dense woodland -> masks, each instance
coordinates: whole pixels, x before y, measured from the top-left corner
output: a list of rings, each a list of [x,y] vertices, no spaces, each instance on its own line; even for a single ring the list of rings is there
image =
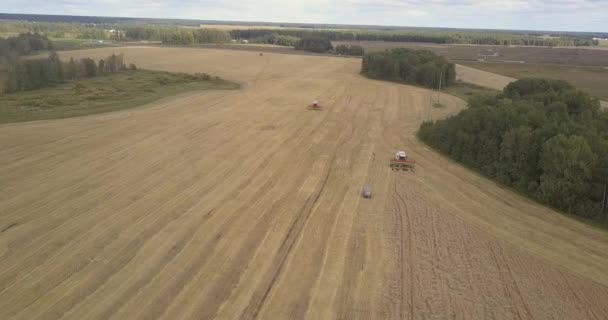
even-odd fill
[[[258,37],[248,40],[252,43],[270,44],[274,45],[294,47],[301,39],[293,36],[279,35],[276,33],[271,33]]]
[[[368,53],[363,56],[361,73],[371,78],[411,83],[431,88],[437,88],[440,86],[449,86],[453,84],[456,78],[455,65],[447,61],[445,58],[427,50],[418,50],[399,48],[378,52]]]
[[[477,96],[470,99],[469,108],[448,119],[424,123],[420,128],[419,137],[428,144],[458,161],[477,169],[485,175],[520,192],[563,211],[588,218],[606,219],[606,189],[608,181],[608,112],[600,110],[599,101],[563,81],[536,79],[528,79],[515,82],[506,87],[503,93],[495,96]]]
[[[118,73],[127,70],[123,55],[117,55],[113,54],[105,59],[101,59],[98,61],[89,58],[85,58],[78,60],[71,59],[66,63],[62,62],[55,52],[51,52],[47,59],[20,59],[9,62],[7,66],[8,71],[3,90],[4,93],[12,93],[20,91],[27,91],[56,85],[69,81],[98,76]],[[135,65],[131,65],[131,69],[135,69]]]
[[[363,56],[364,54],[364,50],[362,46],[358,45],[350,45],[340,44],[335,47],[335,53],[339,55],[359,56]]]
[[[37,33],[26,33],[13,37],[9,37],[5,39],[0,38],[0,59],[4,60],[0,62],[0,63],[6,60],[13,60],[20,56],[27,55],[41,51],[52,50],[53,47],[51,42],[48,38]]]
[[[213,43],[226,43],[231,41],[229,33],[221,30],[202,28],[184,28],[152,26],[126,26],[113,33],[119,35],[120,41],[139,41],[143,40],[150,41],[160,41],[164,44],[173,45],[191,45]]]
[[[333,50],[333,46],[330,40],[326,38],[322,37],[305,37],[298,41],[295,45],[295,50],[300,50],[318,53],[325,53]]]
[[[213,29],[178,29],[172,32],[166,31],[162,33],[160,39],[163,44],[174,45],[190,45],[216,43],[226,43],[231,41],[230,35],[225,31]]]

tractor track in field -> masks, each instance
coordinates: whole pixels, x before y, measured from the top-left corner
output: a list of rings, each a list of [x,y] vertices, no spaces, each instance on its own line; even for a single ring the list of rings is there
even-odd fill
[[[321,182],[318,192],[308,200],[300,212],[287,233],[275,257],[277,267],[272,276],[259,302],[254,308],[253,315],[253,319],[257,319],[258,315],[266,300],[270,292],[273,288],[278,277],[280,276],[289,255],[306,222],[310,216],[326,186],[327,180],[331,172],[331,165]],[[329,162],[333,164],[333,159]]]
[[[404,266],[406,264],[404,251],[405,244],[404,235],[404,228],[403,217],[401,213],[399,209],[401,209],[399,204],[399,200],[395,199],[395,209],[399,210],[395,212],[395,216],[397,217],[400,243],[399,257],[400,265]],[[403,302],[405,299],[405,291],[406,285],[405,281],[404,268],[400,268],[400,297],[401,303],[400,314],[400,318],[404,320],[403,307]],[[396,181],[393,190],[394,195],[397,195]],[[410,308],[410,314],[413,314],[412,310]]]
[[[401,265],[405,266],[408,265],[408,272],[407,276],[405,275],[404,268],[401,268],[401,287],[402,301],[408,300],[408,310],[411,318],[415,317],[414,308],[415,287],[414,280],[414,266],[413,262],[415,257],[413,251],[413,246],[411,222],[410,215],[407,202],[404,196],[398,191],[397,184],[397,179],[395,179],[393,191],[393,195],[395,199],[395,209],[398,210],[396,214],[399,223],[400,247],[400,257]],[[405,293],[405,288],[409,288],[407,296]],[[398,175],[405,172],[394,172]],[[404,259],[407,255],[407,260]]]

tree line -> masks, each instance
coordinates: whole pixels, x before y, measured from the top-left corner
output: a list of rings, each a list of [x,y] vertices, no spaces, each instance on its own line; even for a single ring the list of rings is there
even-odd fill
[[[301,39],[297,37],[285,35],[280,35],[276,33],[271,33],[258,37],[248,40],[252,43],[256,43],[269,44],[283,46],[294,47]]]
[[[47,59],[28,59],[13,61],[8,64],[8,70],[3,92],[6,93],[12,93],[37,89],[56,85],[64,82],[104,75],[118,73],[127,70],[123,54],[117,55],[113,54],[107,58],[96,61],[90,58],[84,58],[77,60],[72,58],[66,63],[62,62],[55,52],[51,52]],[[136,69],[135,65],[131,64],[130,69]]]
[[[371,78],[402,82],[412,83],[431,88],[437,88],[440,86],[449,86],[453,84],[456,78],[455,65],[449,62],[443,57],[436,54],[428,50],[417,50],[400,48],[376,52],[368,53],[363,56],[361,73]]]
[[[358,45],[349,45],[341,44],[336,46],[335,51],[336,54],[340,55],[359,56],[363,56],[364,54],[364,50],[362,46]]]
[[[233,39],[249,40],[262,37],[273,33],[279,35],[301,38],[319,37],[328,39],[332,41],[376,41],[399,42],[408,42],[452,44],[506,45],[547,46],[588,46],[599,45],[598,41],[586,36],[575,37],[571,36],[549,37],[535,36],[523,34],[514,34],[503,32],[452,30],[392,30],[388,31],[370,30],[319,30],[297,29],[236,29],[229,32]]]
[[[180,28],[172,30],[163,30],[160,35],[160,39],[163,44],[174,45],[188,45],[205,44],[226,43],[231,41],[229,33],[222,30],[212,29],[189,29]]]
[[[588,218],[603,219],[608,223],[608,201],[607,197],[608,177],[608,112],[600,109],[599,101],[563,81],[539,79],[525,79],[512,83],[506,87],[502,93],[495,96],[474,96],[469,101],[469,107],[457,115],[444,120],[423,123],[418,133],[421,140],[454,159],[478,170],[485,175],[539,201],[569,213]]]
[[[325,37],[332,41],[370,41],[411,42],[453,44],[512,45],[543,46],[594,46],[600,43],[592,37],[606,37],[604,33],[553,33],[545,34],[540,32],[496,31],[414,28],[404,29],[376,28],[332,29],[313,29],[307,27],[295,29],[291,28],[267,29],[240,29],[229,31],[230,38],[236,40],[247,40],[255,42],[267,37],[287,39],[281,37],[294,37],[300,39],[310,37]],[[39,22],[35,23],[29,22],[6,21],[0,24],[0,33],[20,33],[29,32],[43,34],[50,37],[126,41],[133,40],[162,41],[162,39],[170,39],[167,44],[175,42],[180,45],[197,43],[187,43],[190,38],[179,30],[195,30],[195,28],[188,28],[168,23],[145,23],[145,19],[138,23],[124,23],[129,19],[101,19],[102,21],[95,23]],[[216,42],[198,42],[202,43],[218,43]]]
[[[45,36],[35,33],[23,33],[16,36],[4,39],[0,38],[0,57],[7,59],[13,60],[20,56],[27,55],[41,51],[50,50],[53,48],[51,41]]]
[[[334,53],[339,55],[362,56],[364,55],[364,50],[362,46],[356,45],[339,45],[334,48],[332,42],[327,38],[319,36],[312,37],[305,37],[295,42],[294,47],[297,50],[307,51],[311,52],[320,53]]]
[[[143,40],[152,41],[160,41],[164,44],[171,45],[191,45],[213,43],[226,43],[231,41],[229,33],[223,30],[204,28],[200,29],[196,28],[185,28],[154,26],[126,26],[114,32],[124,41],[139,41]]]
[[[324,53],[334,50],[333,46],[330,40],[326,38],[322,37],[305,37],[296,42],[294,47],[296,50],[300,50],[318,53]]]

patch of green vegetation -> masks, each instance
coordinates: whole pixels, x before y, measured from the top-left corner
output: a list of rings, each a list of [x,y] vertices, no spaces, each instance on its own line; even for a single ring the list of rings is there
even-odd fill
[[[568,81],[577,87],[602,100],[608,100],[608,87],[605,80],[608,79],[608,69],[601,67],[591,67],[545,64],[525,64],[503,63],[490,63],[466,62],[461,64],[474,68],[518,79],[529,78],[542,78]]]
[[[443,92],[460,98],[466,101],[472,96],[480,94],[484,94],[495,95],[501,92],[500,91],[463,82],[457,82],[451,86],[444,89]]]
[[[509,84],[500,95],[479,96],[469,99],[469,107],[455,116],[445,119],[423,123],[418,133],[419,138],[434,148],[469,167],[477,170],[488,177],[534,199],[564,212],[601,223],[608,223],[608,208],[605,204],[606,192],[608,185],[608,139],[605,134],[608,130],[608,112],[601,110],[598,101],[565,81],[541,79],[524,79]]]
[[[0,101],[0,123],[6,123],[36,120],[64,118],[88,115],[119,110],[141,106],[165,97],[191,91],[195,91],[215,89],[235,89],[240,86],[235,83],[203,74],[196,74],[172,73],[139,69],[107,76],[86,79],[75,82],[71,82],[49,88],[2,95]]]
[[[362,63],[361,74],[373,79],[377,79],[416,84],[424,87],[431,88],[448,87],[454,84],[456,78],[455,65],[443,57],[426,50],[414,50],[403,48],[399,48],[377,52],[367,53],[363,56]]]

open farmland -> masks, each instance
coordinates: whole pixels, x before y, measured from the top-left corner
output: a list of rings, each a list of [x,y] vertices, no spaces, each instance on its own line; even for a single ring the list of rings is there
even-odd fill
[[[456,62],[485,60],[489,62],[510,63],[530,63],[535,64],[539,63],[578,66],[585,66],[608,67],[608,50],[602,47],[581,47],[577,48],[569,47],[553,47],[507,46],[447,44],[432,44],[397,42],[365,41],[361,42],[337,41],[333,45],[344,44],[357,44],[363,46],[366,52],[371,52],[394,48],[426,49],[448,58]]]
[[[529,77],[544,77],[552,79],[565,80],[577,85],[585,85],[577,87],[595,95],[596,97],[603,98],[600,102],[604,108],[608,108],[608,98],[604,84],[607,73],[597,70],[590,72],[586,72],[581,76],[579,67],[565,67],[567,66],[555,67],[553,71],[547,67],[543,67],[537,70],[531,66],[526,66],[519,68],[511,66],[501,67],[500,65],[480,63],[468,63],[465,65],[456,65],[456,70],[459,80],[479,86],[489,88],[500,91],[511,82],[518,80],[505,75],[519,76],[524,79],[528,73],[535,73]],[[501,72],[502,74],[495,73],[490,71]]]
[[[530,77],[552,79],[561,80],[565,80],[596,97],[604,100],[608,100],[608,69],[603,67],[587,67],[540,64],[515,64],[495,63],[469,62],[464,64],[467,66],[486,71],[499,74],[518,79]]]
[[[336,319],[608,319],[608,234],[539,205],[505,189],[435,153],[413,136],[424,119],[445,117],[465,107],[463,100],[443,95],[444,108],[431,108],[429,90],[366,79],[359,75],[360,59],[278,54],[228,50],[152,48],[120,48],[127,58],[141,67],[166,71],[205,72],[243,83],[242,90],[196,92],[156,102],[146,108],[69,119],[0,125],[0,319]],[[405,149],[417,162],[416,172],[392,172],[387,162],[396,149]],[[64,52],[61,56],[104,58],[117,48]],[[327,109],[309,112],[304,107],[317,97]],[[373,199],[362,199],[360,195],[364,183],[373,186]]]

